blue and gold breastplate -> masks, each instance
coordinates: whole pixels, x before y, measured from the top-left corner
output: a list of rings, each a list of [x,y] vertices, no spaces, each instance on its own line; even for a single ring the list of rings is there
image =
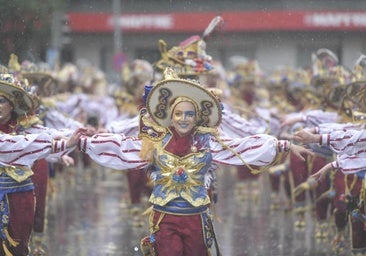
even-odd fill
[[[212,159],[212,155],[207,147],[203,147],[195,153],[191,153],[183,157],[177,156],[168,152],[163,148],[164,140],[156,144],[154,159],[155,170],[154,171],[154,186],[152,194],[150,198],[150,202],[156,205],[164,206],[169,202],[173,200],[182,198],[195,207],[202,206],[209,204],[210,202],[207,191],[204,184],[204,177],[210,166]]]

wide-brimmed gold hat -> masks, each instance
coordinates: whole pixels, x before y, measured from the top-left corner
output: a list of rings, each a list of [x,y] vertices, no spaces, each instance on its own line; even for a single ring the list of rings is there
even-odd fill
[[[34,109],[32,97],[23,87],[20,81],[15,78],[12,74],[0,74],[0,95],[8,99],[12,104],[14,108],[14,112],[19,115],[23,115],[28,113]]]
[[[23,78],[28,80],[29,84],[32,85],[36,86],[37,88],[36,92],[38,96],[43,97],[48,97],[54,95],[56,91],[57,87],[57,82],[54,77],[50,74],[45,72],[26,72],[21,74]]]
[[[207,127],[216,127],[221,123],[222,113],[222,108],[220,102],[214,94],[200,85],[197,81],[179,78],[172,69],[166,69],[164,80],[157,82],[152,88],[147,97],[146,107],[152,119],[158,124],[164,127],[169,127],[171,123],[171,118],[170,107],[172,102],[178,97],[185,97],[193,101],[198,108],[198,114],[197,112],[198,120],[197,125]]]
[[[356,104],[358,108],[360,108],[364,111],[366,111],[366,55],[361,55],[356,62],[353,68],[352,73],[352,77],[351,81],[347,86],[346,92],[348,97]]]
[[[29,61],[23,61],[21,65],[21,69],[20,71],[22,79],[26,79],[29,85],[35,87],[35,95],[42,97],[47,97],[51,96],[55,94],[57,89],[57,82],[53,74],[51,69],[48,65],[40,63],[39,64],[33,63]]]

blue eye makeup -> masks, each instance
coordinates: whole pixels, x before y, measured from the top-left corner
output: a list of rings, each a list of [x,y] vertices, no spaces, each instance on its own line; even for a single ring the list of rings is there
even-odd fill
[[[195,111],[186,111],[185,113],[184,111],[184,116],[187,117],[191,117],[195,116],[196,112],[195,114]]]
[[[4,98],[0,98],[0,104],[4,104],[8,103],[8,100]]]

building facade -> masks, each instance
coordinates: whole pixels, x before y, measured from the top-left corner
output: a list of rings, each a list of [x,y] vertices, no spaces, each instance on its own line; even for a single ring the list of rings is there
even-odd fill
[[[141,58],[153,62],[157,61],[160,57],[158,42],[162,38],[166,43],[168,48],[175,46],[192,35],[201,35],[214,16],[220,15],[224,20],[224,26],[207,39],[207,53],[227,66],[229,58],[237,55],[257,60],[264,72],[269,72],[279,66],[305,67],[311,64],[311,53],[320,48],[327,48],[335,52],[343,65],[352,68],[354,63],[360,55],[366,51],[366,1],[331,1],[327,0],[309,1],[299,1],[295,0],[281,1],[266,0],[262,1],[242,0],[197,0],[191,1],[179,0],[142,0],[138,1],[128,0],[85,1],[78,0],[66,9],[70,41],[60,49],[62,61],[75,61],[79,59],[86,59],[100,68],[111,78],[118,69],[120,64],[129,59]]]

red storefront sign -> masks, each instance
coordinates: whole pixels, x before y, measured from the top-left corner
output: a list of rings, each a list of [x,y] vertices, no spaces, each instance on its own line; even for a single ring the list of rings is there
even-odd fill
[[[114,23],[125,32],[202,32],[213,18],[218,15],[224,19],[225,23],[223,30],[227,32],[274,31],[366,31],[366,10],[364,11],[279,11],[227,12],[216,13],[212,12],[194,13],[159,13],[141,14],[137,13],[122,14],[115,19],[112,13],[68,13],[69,25],[72,32],[81,33],[89,33],[112,32],[115,28]]]

